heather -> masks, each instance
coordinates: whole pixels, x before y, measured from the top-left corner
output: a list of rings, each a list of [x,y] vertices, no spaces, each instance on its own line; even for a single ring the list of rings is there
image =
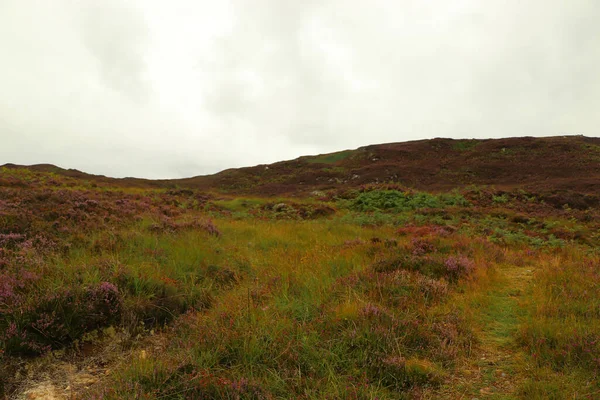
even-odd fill
[[[538,193],[471,186],[449,192],[428,193],[391,184],[327,190],[302,197],[251,197],[179,187],[135,187],[22,169],[0,170],[0,394],[8,398],[31,390],[44,375],[67,398],[114,399],[269,399],[554,398],[593,398],[599,391],[599,306],[598,211],[593,207],[557,206]],[[94,371],[86,384],[69,383],[52,366],[60,363]]]

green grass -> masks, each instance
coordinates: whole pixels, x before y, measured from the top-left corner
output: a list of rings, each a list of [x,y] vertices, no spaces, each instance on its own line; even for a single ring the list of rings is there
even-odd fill
[[[468,139],[464,140],[457,140],[453,142],[453,148],[454,150],[463,151],[467,151],[472,149],[480,143],[478,140],[473,139],[469,140]]]
[[[334,164],[345,159],[349,157],[356,152],[352,150],[345,150],[347,151],[342,151],[328,154],[311,157],[306,159],[306,162],[311,163],[330,164]]]

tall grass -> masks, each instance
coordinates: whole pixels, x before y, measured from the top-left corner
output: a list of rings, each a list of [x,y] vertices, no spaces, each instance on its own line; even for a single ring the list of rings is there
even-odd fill
[[[532,311],[521,332],[521,339],[534,358],[557,369],[574,368],[583,368],[600,372],[600,289],[598,282],[600,275],[600,261],[599,257],[585,258],[572,252],[548,258],[540,269],[537,278],[537,284],[534,289],[531,303]]]
[[[131,393],[127,382],[145,382],[136,387],[137,393],[152,397],[176,398],[180,391],[202,398],[321,398],[396,398],[422,387],[440,384],[458,356],[465,355],[473,340],[466,320],[447,302],[456,287],[450,269],[436,277],[428,277],[426,270],[408,270],[400,266],[390,271],[379,272],[372,261],[394,258],[402,254],[412,254],[414,244],[406,238],[399,241],[373,241],[372,231],[334,221],[326,222],[280,222],[217,221],[223,234],[218,247],[227,254],[229,249],[246,256],[249,273],[237,287],[217,297],[211,309],[179,320],[173,338],[176,344],[173,348],[155,356],[161,362],[143,361],[144,369],[136,364],[114,373],[109,385],[99,390],[104,398],[118,398]],[[434,241],[430,256],[449,258],[456,252],[439,241]],[[396,234],[392,228],[380,228],[377,234],[392,237]],[[171,385],[164,386],[156,376],[170,376]],[[464,254],[473,255],[475,250],[463,250]],[[475,262],[469,272],[475,277]]]

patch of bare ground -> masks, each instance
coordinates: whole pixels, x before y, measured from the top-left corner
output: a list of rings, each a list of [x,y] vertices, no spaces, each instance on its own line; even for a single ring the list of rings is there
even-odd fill
[[[153,352],[157,352],[166,346],[166,337],[161,334],[152,334],[139,341],[132,341],[129,335],[118,333],[110,333],[92,344],[86,343],[73,350],[65,351],[55,351],[33,362],[25,363],[18,371],[15,380],[23,382],[10,399],[19,400],[66,400],[81,399],[83,394],[91,387],[99,383],[125,360],[129,359],[132,353],[138,353],[141,358],[149,357]]]

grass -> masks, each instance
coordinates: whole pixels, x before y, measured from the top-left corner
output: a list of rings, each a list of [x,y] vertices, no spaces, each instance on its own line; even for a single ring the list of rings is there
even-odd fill
[[[593,398],[598,392],[599,317],[597,212],[559,209],[528,200],[520,193],[500,194],[483,190],[437,194],[377,188],[318,199],[271,199],[213,195],[187,190],[113,190],[78,183],[58,175],[10,170],[0,177],[0,377],[0,391],[6,398],[37,387],[23,376],[49,375],[54,360],[74,364],[92,359],[98,372],[93,385],[77,387],[77,398],[214,399],[271,399],[526,398]],[[51,383],[58,391],[67,386],[58,375]]]
[[[540,370],[540,376],[536,384],[529,383],[522,388],[524,392],[534,394],[540,398],[551,395],[557,397],[574,394],[582,398],[596,396],[600,391],[598,376],[600,364],[598,342],[600,335],[600,325],[598,321],[598,293],[597,276],[599,259],[595,256],[588,258],[582,257],[582,253],[570,250],[545,260],[536,275],[537,284],[532,289],[531,297],[527,303],[529,312],[517,336],[520,343],[528,352],[535,369]],[[560,386],[550,385],[557,372],[564,377]],[[549,389],[543,384],[548,384]]]
[[[379,292],[392,289],[397,282],[404,282],[411,293],[420,293],[420,284],[434,285],[417,274],[394,276],[374,274],[364,268],[369,265],[370,251],[377,251],[383,258],[389,251],[384,247],[361,244],[361,251],[351,247],[343,250],[344,239],[351,238],[367,241],[368,236],[359,227],[350,229],[351,236],[341,237],[333,225],[310,223],[282,223],[275,227],[266,223],[248,225],[238,222],[232,231],[250,230],[256,239],[251,260],[256,275],[252,280],[229,293],[223,302],[215,305],[209,312],[181,327],[193,337],[185,340],[185,349],[161,355],[161,360],[170,359],[174,366],[187,354],[197,354],[200,358],[188,358],[188,368],[197,372],[207,368],[217,370],[227,368],[235,372],[227,373],[220,387],[214,382],[205,382],[185,389],[199,393],[228,392],[239,381],[255,382],[251,387],[270,388],[272,396],[320,398],[327,395],[337,398],[359,393],[377,395],[383,398],[394,398],[389,388],[408,388],[416,384],[434,383],[438,378],[440,367],[421,358],[430,351],[423,347],[426,343],[439,341],[435,334],[422,337],[418,334],[423,328],[407,326],[398,317],[409,310],[397,310],[397,303],[383,304],[388,300],[380,298]],[[428,311],[409,301],[403,305],[412,308],[416,318],[425,319]],[[162,393],[165,389],[153,383],[142,389],[146,392]],[[102,396],[118,398],[125,394],[111,387]],[[361,380],[375,382],[364,390],[353,384]],[[390,358],[389,365],[381,370],[378,360]],[[129,371],[126,375],[137,373],[136,381],[144,380],[140,371]],[[441,363],[450,356],[436,353]],[[380,326],[380,331],[372,332],[373,324]],[[223,228],[224,238],[231,228]],[[277,245],[258,245],[275,241]],[[404,354],[414,356],[404,361]],[[173,368],[161,364],[158,368]],[[406,335],[405,343],[399,338]],[[333,253],[332,247],[340,249]]]
[[[476,146],[481,142],[478,141],[473,139],[469,140],[470,139],[466,139],[462,140],[457,140],[453,142],[453,149],[455,150],[462,151],[466,151],[470,150]]]
[[[311,163],[330,164],[334,164],[347,158],[356,153],[352,150],[345,150],[347,151],[342,151],[328,154],[311,157],[306,159],[306,162]]]

